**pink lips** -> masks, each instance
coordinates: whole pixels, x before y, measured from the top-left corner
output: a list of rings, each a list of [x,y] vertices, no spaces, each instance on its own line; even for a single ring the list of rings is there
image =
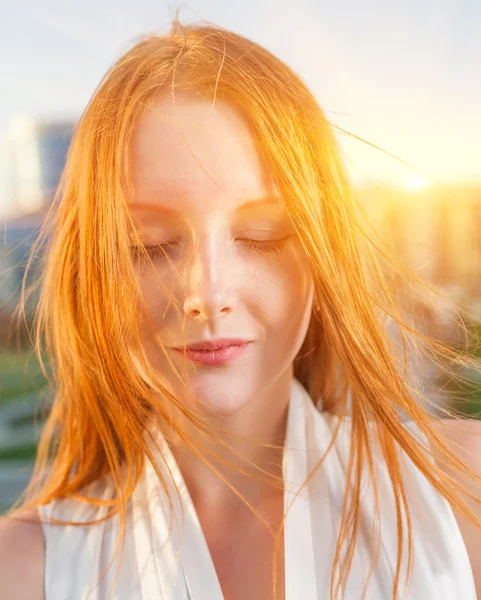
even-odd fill
[[[193,362],[209,366],[213,366],[225,364],[233,360],[243,353],[251,342],[238,339],[221,339],[219,340],[209,341],[188,345],[186,349],[185,356]],[[183,356],[184,352],[183,348],[171,348],[176,352]]]

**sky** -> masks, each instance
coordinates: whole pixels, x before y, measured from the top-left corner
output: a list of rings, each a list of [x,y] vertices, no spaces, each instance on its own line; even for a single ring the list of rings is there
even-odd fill
[[[0,0],[0,215],[13,208],[7,205],[7,129],[14,119],[23,116],[38,118],[78,118],[103,75],[116,59],[146,33],[166,33],[177,6],[183,22],[207,20],[244,35],[266,47],[293,68],[309,86],[332,123],[413,165],[409,167],[367,144],[344,134],[337,134],[349,172],[355,182],[384,182],[412,189],[426,185],[481,180],[481,2],[477,0],[330,0],[191,0],[187,2],[168,2],[160,0],[84,0],[77,2],[61,0]]]

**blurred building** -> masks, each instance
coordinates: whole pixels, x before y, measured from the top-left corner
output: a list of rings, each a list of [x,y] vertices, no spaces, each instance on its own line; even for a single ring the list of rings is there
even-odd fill
[[[12,216],[3,223],[0,248],[0,330],[19,301],[21,286],[29,253],[38,233],[45,214],[54,196],[66,163],[67,154],[75,126],[74,121],[45,121],[21,117],[13,120],[8,129],[8,194],[9,212]],[[33,308],[36,300],[33,296],[26,308]],[[35,262],[29,274],[35,276]]]
[[[4,230],[2,232],[2,244],[0,244],[0,339],[4,336],[10,317],[20,298],[21,287],[28,258],[34,242],[38,235],[44,217],[43,213],[38,212],[16,219],[6,221]],[[35,257],[31,265],[26,283],[27,288],[38,273],[39,257]],[[36,293],[29,300],[26,305],[26,316],[30,316],[35,306],[37,299]]]
[[[66,160],[68,150],[73,134],[75,123],[71,121],[43,121],[23,117],[13,120],[7,132],[8,138],[9,166],[8,175],[8,194],[11,213],[19,216],[43,210],[50,204],[57,188]]]

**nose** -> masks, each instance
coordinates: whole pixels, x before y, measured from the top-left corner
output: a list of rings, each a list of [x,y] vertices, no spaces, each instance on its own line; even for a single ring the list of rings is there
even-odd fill
[[[203,243],[199,243],[193,253],[188,266],[186,276],[186,290],[184,302],[184,312],[187,317],[200,321],[209,321],[226,316],[232,312],[236,303],[234,291],[235,282],[232,263],[229,259],[227,248],[223,245],[211,240]]]

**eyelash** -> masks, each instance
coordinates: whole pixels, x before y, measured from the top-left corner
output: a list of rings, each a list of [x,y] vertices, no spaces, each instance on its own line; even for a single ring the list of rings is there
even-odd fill
[[[273,240],[255,240],[247,238],[237,238],[237,240],[243,242],[248,248],[248,249],[260,254],[274,253],[279,254],[283,251],[286,244],[294,235],[294,234],[279,239]],[[164,252],[168,253],[169,249],[172,249],[176,247],[176,243],[169,243],[159,244],[151,246],[146,246],[144,247],[151,259],[153,259],[160,255],[160,256],[164,256]],[[131,247],[134,258],[142,258],[136,246]]]
[[[278,239],[274,240],[254,240],[247,238],[238,238],[238,241],[245,243],[248,248],[259,254],[275,253],[279,254],[283,251],[286,244],[294,235],[290,235],[283,238]]]
[[[150,246],[144,246],[144,248],[151,259],[153,259],[160,255],[164,257],[164,253],[168,253],[168,250],[175,247],[175,243],[166,243]],[[141,254],[140,247],[134,245],[131,249],[134,259],[139,260],[144,258],[143,254]]]

